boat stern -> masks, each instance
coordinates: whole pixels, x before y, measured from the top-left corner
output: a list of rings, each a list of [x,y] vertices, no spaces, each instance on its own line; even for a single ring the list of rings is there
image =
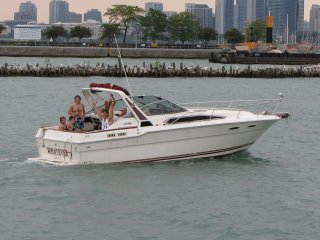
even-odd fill
[[[64,137],[66,134],[62,135],[61,133],[66,133],[52,129],[46,127],[42,127],[38,129],[38,130],[35,136],[37,147],[38,153],[38,157],[34,158],[29,158],[29,160],[33,161],[46,163],[56,165],[71,165],[78,164],[75,157],[72,152],[72,138]]]

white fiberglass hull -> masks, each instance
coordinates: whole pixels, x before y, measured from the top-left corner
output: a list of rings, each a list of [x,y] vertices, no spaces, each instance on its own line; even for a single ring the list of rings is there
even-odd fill
[[[183,124],[159,127],[134,128],[122,129],[110,131],[102,131],[85,134],[81,133],[64,132],[48,129],[47,131],[40,128],[36,136],[38,144],[39,157],[33,160],[59,165],[88,164],[114,163],[125,162],[145,162],[158,161],[179,160],[196,158],[220,156],[230,154],[248,149],[278,118],[269,116],[269,118],[234,123],[213,124],[209,125],[201,122],[199,124],[187,127]]]

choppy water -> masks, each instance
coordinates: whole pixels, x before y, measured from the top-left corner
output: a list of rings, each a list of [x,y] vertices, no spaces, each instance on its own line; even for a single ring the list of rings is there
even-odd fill
[[[59,116],[65,114],[74,96],[91,82],[112,82],[125,86],[124,79],[107,79],[99,77],[83,78],[37,78],[9,77],[0,79],[1,86],[0,91],[0,131],[0,239],[49,240],[63,239],[88,240],[113,239],[117,240],[132,239],[146,240],[153,239],[183,240],[206,239],[232,240],[236,239],[247,240],[320,239],[320,160],[319,149],[320,79],[212,79],[208,78],[194,79],[130,79],[135,94],[156,94],[177,102],[229,99],[265,98],[276,97],[279,92],[285,92],[286,98],[280,110],[290,111],[294,116],[288,121],[281,121],[275,124],[249,151],[218,159],[185,161],[150,164],[129,164],[58,167],[29,163],[26,159],[37,155],[34,138],[38,126],[57,123]]]

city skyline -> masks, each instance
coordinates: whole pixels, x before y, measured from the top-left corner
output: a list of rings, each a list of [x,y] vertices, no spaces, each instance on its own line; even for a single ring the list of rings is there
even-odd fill
[[[102,14],[109,8],[116,4],[123,4],[132,5],[132,1],[126,0],[111,0],[107,2],[107,4],[105,0],[91,0],[87,4],[86,2],[79,4],[79,0],[66,0],[69,4],[70,11],[78,13],[83,14],[91,9],[98,9]],[[156,1],[143,1],[139,0],[135,2],[139,7],[144,8],[146,2],[162,2],[163,4],[164,11],[175,11],[180,12],[185,11],[185,3],[207,4],[211,8],[214,10],[215,6],[215,0],[197,0],[189,1],[187,0],[174,3],[168,0]],[[6,3],[6,8],[0,8],[0,21],[9,20],[14,19],[14,12],[17,12],[21,3],[26,2],[21,0],[11,0]],[[31,2],[37,6],[38,12],[38,22],[49,23],[49,4],[51,0],[32,0]],[[305,20],[309,20],[309,16],[311,7],[314,4],[320,5],[320,0],[305,0]],[[103,16],[103,21],[107,20]]]

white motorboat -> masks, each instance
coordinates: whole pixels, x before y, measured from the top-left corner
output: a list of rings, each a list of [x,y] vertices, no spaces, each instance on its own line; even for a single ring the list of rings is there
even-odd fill
[[[100,120],[93,110],[86,112],[84,132],[64,131],[59,131],[58,126],[40,127],[36,135],[39,157],[31,159],[38,161],[58,165],[89,164],[114,163],[124,162],[128,163],[162,161],[212,157],[230,154],[246,150],[273,124],[280,119],[289,115],[285,114],[277,114],[276,111],[283,98],[282,94],[279,99],[249,100],[243,100],[223,102],[207,102],[179,105],[157,96],[137,96],[131,97],[123,88],[110,84],[93,84],[88,88],[83,88],[82,92],[91,107],[94,101],[103,107],[103,102],[111,93],[116,97],[115,114],[119,114],[120,110],[125,108],[129,111],[126,116],[120,117],[106,130],[99,130]],[[249,110],[254,107],[257,111]],[[220,105],[227,103],[225,107]]]

